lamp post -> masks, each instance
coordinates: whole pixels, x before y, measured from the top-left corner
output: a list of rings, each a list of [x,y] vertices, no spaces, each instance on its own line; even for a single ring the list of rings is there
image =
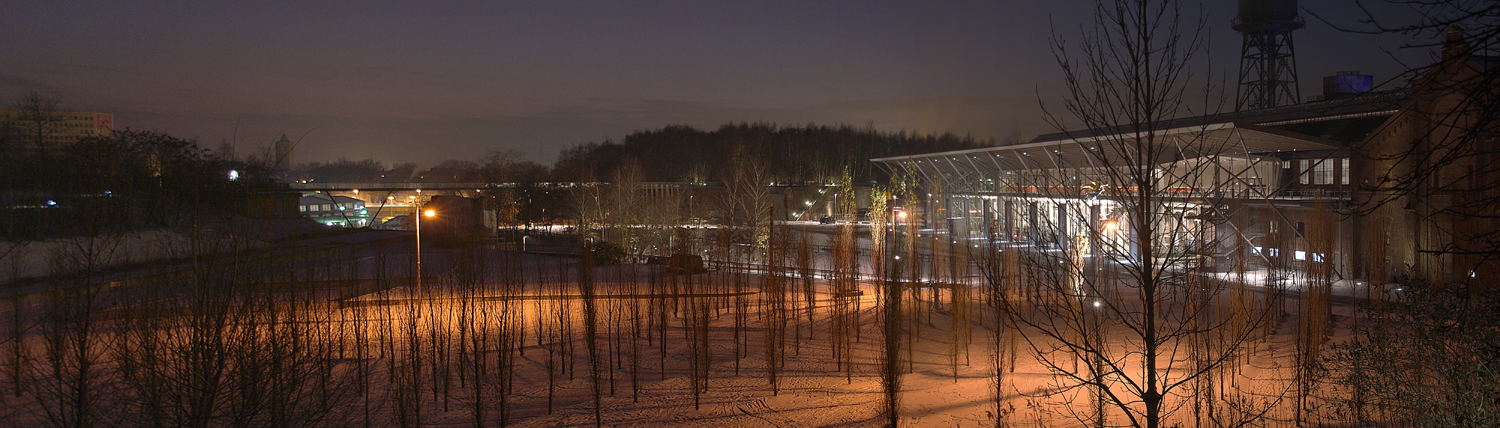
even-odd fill
[[[418,213],[414,213],[416,228],[416,284],[417,288],[421,288],[422,282],[421,253],[421,217],[435,217],[435,210],[428,209]]]
[[[834,222],[833,224],[838,224],[839,216],[838,195],[839,197],[837,190],[833,198],[833,206],[831,211]]]

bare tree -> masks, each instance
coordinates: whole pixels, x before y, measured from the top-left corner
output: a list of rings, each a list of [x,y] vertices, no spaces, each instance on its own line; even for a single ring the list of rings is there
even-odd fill
[[[585,337],[590,370],[589,374],[592,388],[595,425],[602,426],[602,407],[599,345],[597,295],[594,275],[595,251],[592,251],[593,242],[585,240],[585,248],[581,253],[578,265],[578,283],[581,299],[584,305],[585,326]]]
[[[728,217],[723,236],[726,261],[731,259],[736,248],[744,248],[742,262],[748,264],[753,263],[764,250],[769,239],[772,221],[769,199],[772,179],[765,158],[757,151],[758,147],[745,140],[732,147],[729,157],[729,164],[722,179],[725,184],[724,203]],[[748,302],[744,287],[749,281],[744,270],[731,271],[730,283],[733,287],[734,315],[735,328],[734,333],[735,353],[733,358],[734,370],[738,375],[740,359],[748,354],[748,336],[745,332],[747,322]]]
[[[786,274],[787,251],[789,247],[785,228],[778,228],[773,224],[767,246],[766,272],[763,276],[760,297],[760,318],[763,325],[764,352],[767,378],[773,395],[778,395],[781,388],[780,371],[785,362],[785,332],[789,319],[787,303],[788,294],[787,285],[790,281]]]
[[[70,244],[52,254],[53,281],[48,289],[46,308],[41,330],[43,335],[43,355],[30,380],[33,396],[42,407],[50,423],[59,427],[86,427],[100,425],[107,417],[109,410],[104,404],[110,377],[105,369],[105,354],[108,347],[108,337],[104,333],[106,321],[102,314],[109,303],[111,287],[100,281],[100,271],[120,248],[121,237],[116,234],[97,234],[70,240]],[[75,271],[84,273],[78,282],[67,280],[66,274]]]
[[[59,116],[61,96],[45,94],[38,91],[28,91],[18,96],[14,104],[16,109],[19,113],[11,122],[11,129],[19,133],[18,140],[24,140],[29,147],[22,148],[42,157],[50,155],[54,148],[50,146],[55,126],[63,119]]]
[[[611,241],[616,243],[628,254],[638,257],[668,247],[666,237],[668,232],[662,225],[661,211],[656,209],[656,204],[648,196],[644,187],[645,173],[634,159],[625,159],[612,171],[611,182],[605,190],[605,198],[608,210],[605,220],[610,226]]]
[[[745,226],[750,230],[749,243],[756,248],[762,247],[769,236],[769,215],[771,183],[775,180],[769,170],[766,159],[756,151],[756,147],[747,142],[743,142],[734,146],[728,156],[729,165],[723,174],[722,180],[725,184],[725,208],[730,217],[731,226]]]
[[[1119,417],[1132,426],[1159,427],[1189,399],[1193,382],[1236,357],[1270,315],[1268,308],[1254,315],[1248,324],[1231,324],[1220,314],[1229,307],[1220,299],[1229,283],[1193,272],[1202,261],[1197,251],[1201,242],[1218,242],[1210,226],[1190,218],[1201,209],[1184,209],[1175,192],[1208,192],[1203,179],[1220,167],[1213,157],[1227,150],[1228,141],[1217,141],[1201,130],[1167,134],[1165,121],[1191,111],[1207,113],[1227,98],[1214,86],[1205,87],[1203,107],[1195,107],[1188,87],[1195,78],[1190,69],[1202,47],[1203,20],[1185,25],[1180,4],[1170,0],[1123,0],[1095,3],[1093,24],[1075,45],[1054,35],[1054,53],[1069,88],[1064,105],[1069,116],[1091,132],[1066,134],[1082,158],[1073,163],[1034,167],[1018,173],[1017,184],[1034,190],[1036,198],[1017,201],[1023,218],[1029,218],[1025,235],[1035,250],[1026,256],[1027,280],[1036,293],[1025,300],[1001,299],[1039,363],[1058,376],[1058,393],[1086,395],[1093,404],[1086,409],[1068,408],[1075,418],[1097,426],[1110,424],[1106,417]],[[1066,133],[1068,120],[1047,109],[1047,121]],[[1081,189],[1105,189],[1095,201],[1077,198]]]
[[[908,281],[901,268],[902,263],[888,263],[884,261],[886,249],[892,245],[886,240],[898,237],[894,232],[895,224],[885,208],[893,198],[900,194],[901,186],[897,185],[894,190],[886,189],[875,192],[874,199],[872,235],[872,252],[879,255],[874,258],[880,283],[881,322],[883,341],[882,367],[880,372],[883,396],[883,408],[888,426],[898,426],[900,417],[900,402],[903,331],[905,319],[902,291],[904,281]]]

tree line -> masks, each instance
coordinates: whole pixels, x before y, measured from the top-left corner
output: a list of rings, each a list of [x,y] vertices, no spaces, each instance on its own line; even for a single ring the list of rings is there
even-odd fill
[[[872,158],[994,146],[997,140],[949,133],[930,135],[904,131],[886,132],[847,125],[821,125],[783,126],[767,123],[730,123],[713,130],[703,130],[681,124],[631,133],[618,142],[612,139],[577,144],[561,151],[551,168],[522,158],[526,155],[518,150],[492,150],[476,160],[450,159],[424,169],[413,163],[397,163],[389,165],[373,159],[322,161],[299,164],[287,178],[294,181],[307,180],[330,182],[373,182],[381,179],[423,182],[474,182],[609,181],[617,169],[632,162],[644,171],[643,182],[719,182],[747,157],[764,164],[768,176],[781,182],[836,182],[847,168],[856,182],[884,181],[887,177],[867,161]],[[1019,135],[1011,135],[1006,143],[1016,142]]]
[[[0,123],[0,177],[0,240],[13,241],[93,233],[96,229],[125,230],[177,226],[193,220],[193,214],[209,207],[226,207],[244,201],[238,196],[270,187],[268,168],[228,158],[192,141],[157,132],[127,129],[114,131],[110,135],[85,137],[66,143],[58,143],[53,133],[63,111],[59,97],[29,92],[17,96],[12,107],[18,112]]]
[[[826,125],[780,126],[768,123],[730,123],[713,130],[700,130],[683,124],[629,134],[619,142],[609,140],[579,144],[564,150],[554,165],[552,174],[560,180],[587,181],[589,177],[605,177],[625,159],[634,159],[646,172],[645,181],[716,182],[742,158],[748,156],[763,160],[769,176],[781,182],[836,182],[847,167],[856,182],[883,181],[886,177],[866,161],[873,158],[993,146],[996,140],[950,134],[927,135],[904,131],[886,132],[847,125],[830,126]]]

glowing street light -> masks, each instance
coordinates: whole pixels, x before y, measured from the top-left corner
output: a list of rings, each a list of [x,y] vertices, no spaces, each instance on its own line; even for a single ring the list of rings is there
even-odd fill
[[[432,209],[428,209],[420,213],[414,213],[416,229],[416,284],[417,288],[421,288],[422,282],[421,253],[421,217],[435,217],[436,212]]]

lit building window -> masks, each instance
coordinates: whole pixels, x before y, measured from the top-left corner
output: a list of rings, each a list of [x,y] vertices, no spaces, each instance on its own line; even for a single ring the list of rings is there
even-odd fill
[[[1312,184],[1317,185],[1329,185],[1334,184],[1334,177],[1336,160],[1323,160],[1321,161],[1313,161],[1315,164],[1311,172],[1312,178]]]

